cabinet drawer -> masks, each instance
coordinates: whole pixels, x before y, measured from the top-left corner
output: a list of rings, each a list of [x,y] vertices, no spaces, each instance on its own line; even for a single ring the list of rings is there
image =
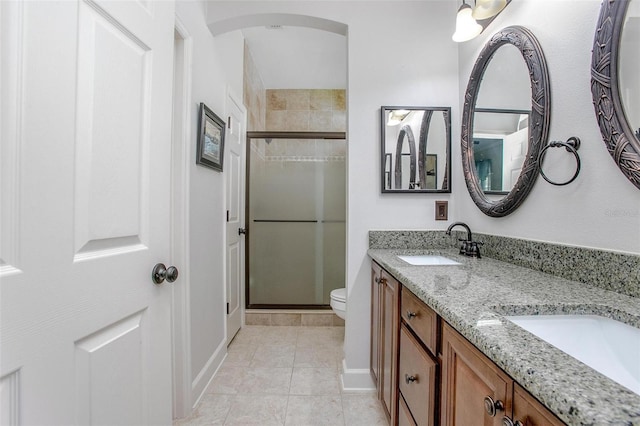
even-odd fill
[[[432,354],[437,355],[438,317],[436,313],[419,299],[410,291],[403,287],[401,297],[401,314],[403,319],[406,323],[416,334],[422,341]]]
[[[514,385],[513,412],[513,422],[519,421],[523,424],[529,426],[562,426],[565,424],[559,419],[524,389],[516,383]]]
[[[413,416],[416,424],[423,426],[433,425],[435,421],[436,364],[431,357],[421,346],[404,324],[400,328],[400,355],[398,379],[400,392]]]
[[[399,396],[398,420],[398,426],[417,426],[413,419],[413,418],[402,396]]]

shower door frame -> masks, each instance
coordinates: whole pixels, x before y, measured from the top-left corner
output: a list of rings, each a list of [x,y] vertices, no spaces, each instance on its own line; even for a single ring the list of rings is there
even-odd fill
[[[247,218],[245,225],[246,232],[245,237],[245,309],[331,309],[329,305],[303,304],[289,305],[291,304],[250,304],[249,282],[250,274],[250,240],[251,236],[250,211],[250,152],[252,139],[314,139],[337,140],[346,140],[346,132],[325,132],[303,131],[248,131],[246,134],[247,153],[246,158],[246,171],[245,218]]]

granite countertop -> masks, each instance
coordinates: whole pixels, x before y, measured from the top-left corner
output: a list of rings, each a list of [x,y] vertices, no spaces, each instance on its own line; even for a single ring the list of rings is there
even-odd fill
[[[599,315],[615,319],[640,328],[640,299],[485,257],[478,259],[459,255],[457,250],[368,249],[369,256],[395,277],[521,385],[569,425],[640,425],[640,396],[507,320],[502,315],[553,314],[579,313]],[[397,258],[397,254],[440,254],[460,262],[458,266],[413,266]]]

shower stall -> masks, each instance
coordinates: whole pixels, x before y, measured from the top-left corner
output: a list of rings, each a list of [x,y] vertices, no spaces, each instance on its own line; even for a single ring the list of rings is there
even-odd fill
[[[301,309],[329,307],[331,290],[345,286],[346,206],[346,142],[344,132],[247,132],[247,189],[246,212],[248,231],[247,237],[246,308],[297,308]]]

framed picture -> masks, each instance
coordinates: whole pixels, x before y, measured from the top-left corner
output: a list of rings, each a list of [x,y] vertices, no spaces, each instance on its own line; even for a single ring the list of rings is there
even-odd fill
[[[221,172],[223,171],[225,122],[219,117],[203,103],[200,103],[199,126],[199,130],[197,142],[197,154],[196,163],[213,169]]]

